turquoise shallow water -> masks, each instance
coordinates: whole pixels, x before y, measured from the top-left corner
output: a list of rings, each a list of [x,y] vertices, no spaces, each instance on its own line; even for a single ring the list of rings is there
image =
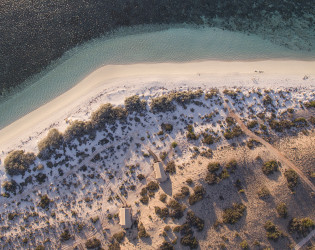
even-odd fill
[[[302,51],[294,51],[274,44],[257,36],[234,32],[226,31],[214,28],[174,28],[165,30],[152,32],[140,33],[132,35],[118,35],[112,38],[99,38],[76,48],[66,53],[63,57],[42,73],[28,82],[27,87],[13,95],[5,101],[0,104],[0,129],[35,109],[74,86],[78,82],[91,72],[100,67],[109,64],[126,64],[146,62],[182,62],[198,60],[252,60],[275,59],[294,59],[315,60],[315,51],[308,52]]]

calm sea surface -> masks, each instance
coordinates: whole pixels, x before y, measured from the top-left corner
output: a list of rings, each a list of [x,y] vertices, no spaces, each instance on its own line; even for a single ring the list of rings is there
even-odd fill
[[[87,75],[102,66],[109,64],[126,64],[146,62],[185,62],[195,60],[250,60],[273,59],[292,59],[315,60],[315,51],[308,52],[302,51],[294,51],[287,48],[276,45],[255,35],[248,35],[241,33],[226,31],[215,28],[174,28],[165,30],[152,32],[140,33],[132,35],[119,35],[110,39],[106,38],[100,38],[87,43],[68,52],[60,59],[39,75],[35,77],[27,83],[27,87],[13,95],[5,101],[0,104],[0,129],[28,113],[39,107],[72,87]]]

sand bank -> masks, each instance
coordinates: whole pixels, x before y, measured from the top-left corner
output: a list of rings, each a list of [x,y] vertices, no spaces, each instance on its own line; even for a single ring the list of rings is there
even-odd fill
[[[0,132],[0,155],[3,156],[2,151],[7,151],[18,147],[26,149],[26,145],[30,145],[34,148],[38,139],[43,136],[50,127],[57,127],[61,129],[66,126],[65,119],[87,105],[93,103],[95,107],[101,103],[97,103],[93,98],[103,91],[106,97],[106,89],[120,88],[124,94],[119,97],[117,94],[114,99],[106,98],[111,102],[118,103],[122,103],[125,96],[131,95],[128,89],[133,89],[133,94],[137,88],[150,88],[159,86],[170,89],[175,88],[180,88],[182,84],[192,87],[231,86],[243,85],[261,87],[266,86],[275,87],[281,83],[281,86],[293,87],[304,86],[315,86],[315,61],[282,61],[273,60],[271,61],[237,62],[211,61],[182,63],[135,64],[129,65],[109,65],[100,68],[89,75],[70,90],[4,128]],[[309,76],[307,80],[302,80],[305,75]],[[84,113],[88,116],[88,112]]]

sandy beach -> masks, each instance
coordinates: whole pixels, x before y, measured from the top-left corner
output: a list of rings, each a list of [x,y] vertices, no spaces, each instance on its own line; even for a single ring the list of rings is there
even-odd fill
[[[0,152],[2,157],[9,151],[15,148],[26,148],[35,150],[38,139],[45,135],[48,129],[55,126],[62,131],[66,125],[65,119],[71,116],[75,113],[80,114],[76,118],[85,119],[90,115],[91,108],[96,108],[106,100],[116,104],[122,104],[125,96],[129,96],[133,93],[141,93],[145,90],[156,87],[166,88],[197,87],[249,86],[262,87],[301,87],[305,86],[312,87],[315,85],[315,61],[283,61],[271,60],[273,61],[235,62],[213,61],[182,63],[139,64],[125,65],[109,65],[100,68],[89,75],[70,90],[4,128],[0,132]],[[112,90],[116,93],[114,96],[108,95]],[[87,106],[91,107],[89,111],[84,110]],[[307,75],[307,80],[302,78]]]

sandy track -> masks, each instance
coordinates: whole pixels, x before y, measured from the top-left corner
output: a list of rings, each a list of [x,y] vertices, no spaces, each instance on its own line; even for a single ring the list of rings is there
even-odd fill
[[[277,149],[274,147],[269,143],[249,130],[239,117],[235,112],[231,110],[231,108],[226,105],[227,108],[229,113],[228,115],[236,120],[239,125],[244,133],[251,138],[259,142],[265,146],[277,159],[289,168],[290,168],[297,172],[297,173],[301,179],[302,180],[308,185],[313,192],[315,192],[315,187],[309,179],[305,176],[303,172],[289,160]]]

